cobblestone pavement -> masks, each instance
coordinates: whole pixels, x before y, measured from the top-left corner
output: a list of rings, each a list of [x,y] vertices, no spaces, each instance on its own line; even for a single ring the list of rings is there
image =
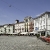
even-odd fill
[[[50,50],[50,45],[47,45],[47,43],[42,41],[41,40],[36,38],[36,37],[23,36],[0,36],[0,50]]]

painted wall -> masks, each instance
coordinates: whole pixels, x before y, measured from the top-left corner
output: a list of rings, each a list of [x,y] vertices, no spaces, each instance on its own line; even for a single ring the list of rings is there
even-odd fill
[[[15,33],[17,33],[17,34],[21,32],[24,32],[25,30],[25,28],[24,23],[19,23],[15,24]]]
[[[14,29],[13,31],[14,27],[13,25],[8,25],[10,26],[6,25],[4,27],[5,32],[4,30],[5,35],[6,34],[13,34],[13,33]]]
[[[0,34],[4,34],[4,27],[0,27]]]
[[[46,28],[47,26],[46,27],[47,21],[46,22],[47,19],[47,14],[46,14],[40,17],[35,19],[34,22],[34,30],[38,30],[36,31],[40,30],[44,30],[48,28]]]

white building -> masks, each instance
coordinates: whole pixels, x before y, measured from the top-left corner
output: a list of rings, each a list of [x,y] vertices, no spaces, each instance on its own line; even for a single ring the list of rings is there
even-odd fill
[[[0,34],[4,34],[4,26],[2,25],[0,25]]]
[[[41,34],[39,35],[43,35],[47,36],[45,35],[50,34],[50,12],[45,12],[41,14],[37,17],[35,18],[33,18],[29,16],[25,17],[24,20],[25,21],[19,22],[19,20],[17,20],[16,19],[15,24],[7,24],[0,26],[0,34],[15,34],[16,32],[16,34],[24,32],[24,33],[27,32],[25,33],[30,32],[28,33],[33,32],[37,33],[36,32]]]
[[[4,33],[7,34],[13,34],[15,29],[14,24],[5,24],[4,27]]]
[[[34,25],[33,18],[29,16],[28,16],[26,17],[25,17],[23,22],[19,22],[19,20],[16,20],[15,23],[15,33],[18,33],[16,34],[21,33],[21,35],[23,31],[24,34],[28,32],[32,32],[34,29]]]
[[[23,32],[25,32],[24,22],[19,22],[19,20],[16,20],[15,23],[15,33],[18,33],[16,34]]]
[[[39,35],[47,35],[47,33],[50,33],[50,12],[44,12],[44,13],[34,19],[34,31],[38,31],[37,32],[41,34]]]
[[[34,29],[34,22],[32,17],[28,16],[24,18],[25,26],[25,32],[32,32]]]

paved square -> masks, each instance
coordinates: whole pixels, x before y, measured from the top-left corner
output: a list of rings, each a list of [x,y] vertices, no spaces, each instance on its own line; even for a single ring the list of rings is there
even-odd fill
[[[50,45],[46,45],[47,43],[46,42],[42,42],[41,40],[36,38],[36,37],[23,36],[0,36],[0,50],[50,50]]]

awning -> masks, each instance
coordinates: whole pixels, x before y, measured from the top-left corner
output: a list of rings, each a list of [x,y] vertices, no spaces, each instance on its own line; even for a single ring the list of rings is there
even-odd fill
[[[47,30],[44,29],[40,29],[42,30],[38,30],[38,32],[45,31]]]
[[[19,34],[17,33],[6,33],[9,34]]]
[[[28,32],[21,32],[23,33],[19,33],[22,34],[28,34]]]
[[[28,32],[31,33],[39,33],[36,31],[32,31],[34,32]]]

